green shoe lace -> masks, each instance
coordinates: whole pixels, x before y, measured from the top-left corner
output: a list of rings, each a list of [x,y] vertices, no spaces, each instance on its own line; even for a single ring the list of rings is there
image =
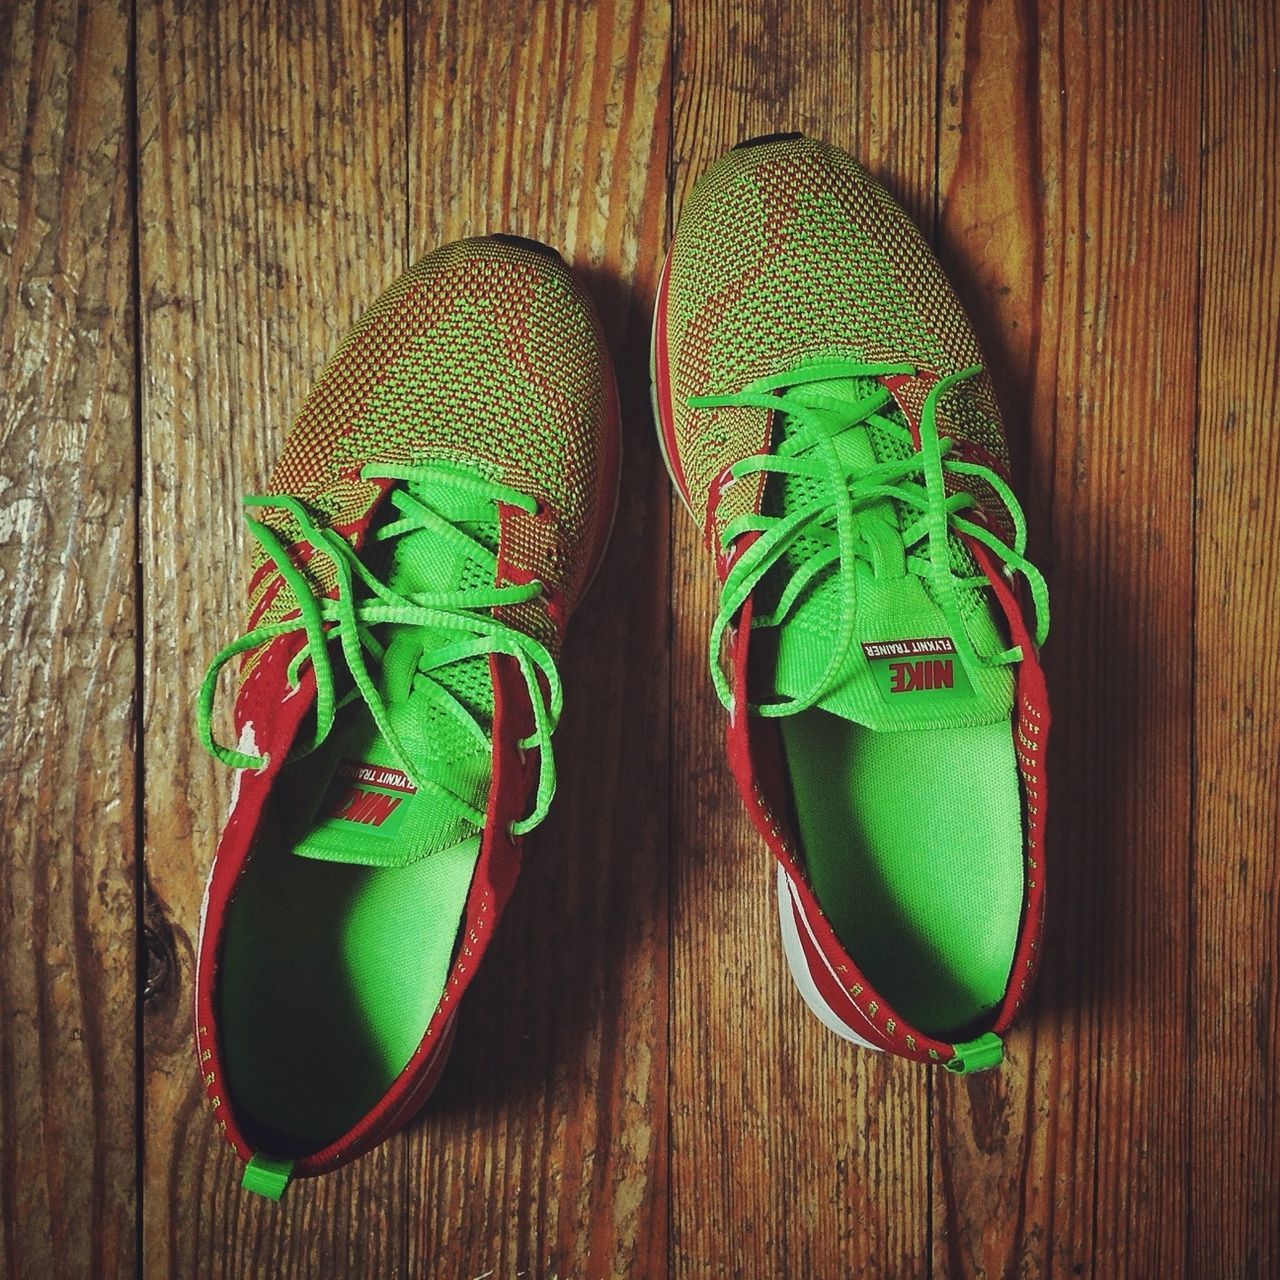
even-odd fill
[[[732,690],[718,660],[723,637],[758,584],[803,534],[821,547],[794,569],[772,613],[753,618],[753,627],[780,627],[806,587],[831,566],[836,566],[841,590],[839,631],[824,671],[802,696],[753,706],[761,716],[781,717],[803,711],[823,697],[842,670],[854,640],[857,618],[856,557],[865,557],[879,573],[888,564],[926,579],[965,657],[982,665],[1007,665],[1023,658],[1018,646],[988,656],[975,653],[962,620],[960,592],[988,587],[985,576],[958,576],[951,567],[951,534],[969,534],[1028,582],[1035,613],[1034,643],[1042,644],[1049,628],[1048,593],[1044,578],[1025,556],[1026,522],[1018,500],[1003,479],[989,467],[951,457],[954,441],[938,435],[938,402],[951,387],[982,372],[978,365],[938,380],[928,394],[921,414],[919,451],[898,414],[886,414],[894,398],[882,384],[854,405],[814,384],[917,374],[915,365],[830,361],[754,381],[735,394],[691,397],[687,403],[693,410],[740,406],[766,409],[789,418],[788,429],[773,452],[740,459],[728,472],[733,481],[751,475],[809,478],[820,482],[815,495],[781,516],[752,512],[733,519],[720,534],[725,551],[744,533],[759,534],[728,570],[709,642],[709,666],[721,702],[732,711]],[[843,461],[835,443],[841,433],[871,423],[909,443],[908,457],[854,467]],[[1012,545],[961,513],[979,504],[962,486],[966,477],[979,477],[989,485],[1007,511],[1015,534]],[[888,498],[919,514],[904,528],[887,531],[859,515]],[[948,476],[961,486],[947,494]]]
[[[316,681],[316,725],[312,741],[291,753],[290,760],[306,756],[326,741],[338,712],[355,698],[362,697],[383,739],[415,786],[429,786],[471,823],[483,828],[487,816],[410,759],[390,723],[388,710],[365,655],[380,665],[388,651],[371,629],[386,624],[424,627],[456,637],[423,654],[416,671],[425,679],[448,665],[483,655],[504,654],[515,659],[528,689],[534,720],[533,733],[519,743],[521,750],[539,751],[539,776],[532,813],[512,825],[512,834],[522,835],[540,823],[549,811],[556,782],[551,737],[562,710],[562,685],[552,657],[538,640],[492,617],[490,609],[530,602],[542,594],[541,582],[445,592],[398,593],[376,578],[341,534],[317,523],[301,503],[288,495],[247,496],[244,507],[287,510],[300,530],[298,541],[332,562],[337,580],[336,596],[318,596],[310,580],[297,569],[288,551],[272,528],[246,515],[247,525],[300,604],[297,616],[255,628],[222,649],[212,661],[199,693],[197,719],[201,742],[212,755],[232,768],[264,768],[267,759],[229,748],[214,740],[211,724],[218,674],[229,661],[273,638],[296,631],[305,631],[306,643],[289,665],[288,684],[296,688],[304,662],[311,661]],[[408,482],[419,488],[418,496],[398,486],[387,497],[399,515],[369,536],[379,542],[426,529],[449,540],[496,578],[497,554],[419,496],[427,480],[496,507],[500,502],[534,515],[539,508],[533,498],[447,462],[430,462],[415,466],[365,466],[362,479]],[[483,725],[446,687],[433,681],[433,700],[469,732],[489,739]],[[338,701],[329,646],[336,638],[355,687]],[[545,681],[550,700],[545,702],[539,677]]]

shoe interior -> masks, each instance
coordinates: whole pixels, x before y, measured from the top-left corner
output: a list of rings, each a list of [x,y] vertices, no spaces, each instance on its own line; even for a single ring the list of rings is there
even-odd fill
[[[1002,1000],[1010,974],[1024,897],[1021,786],[1008,722],[968,728],[875,732],[820,709],[811,709],[779,720],[791,782],[798,831],[813,889],[841,941],[871,983],[903,1018],[928,1034],[947,1039],[972,1028]]]
[[[298,1156],[320,1150],[350,1130],[382,1097],[416,1051],[444,990],[480,845],[478,836],[404,866],[376,867],[321,861],[296,855],[271,814],[230,905],[223,943],[219,998],[221,1029],[229,1088],[247,1134],[275,1156]]]

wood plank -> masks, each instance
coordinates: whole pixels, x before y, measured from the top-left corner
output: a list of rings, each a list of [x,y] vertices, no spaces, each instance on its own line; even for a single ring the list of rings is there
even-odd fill
[[[201,1094],[190,1039],[194,944],[202,886],[228,800],[231,777],[202,753],[192,726],[192,702],[209,657],[243,626],[247,559],[239,498],[261,489],[293,416],[343,331],[407,263],[404,175],[406,152],[402,6],[369,4],[176,6],[158,1],[138,6],[143,417],[146,478],[144,536],[146,861],[152,977],[145,1005],[146,1097],[144,1251],[150,1275],[402,1276],[404,1263],[405,1146],[392,1143],[336,1175],[295,1185],[281,1206],[239,1192],[237,1163],[214,1129]]]
[[[552,816],[525,844],[523,877],[463,1012],[452,1063],[421,1124],[411,1131],[409,1272],[442,1275],[663,1276],[667,1270],[666,1182],[668,775],[667,589],[668,487],[647,417],[647,333],[665,220],[669,18],[661,0],[581,6],[530,1],[484,13],[451,4],[420,11],[411,32],[412,242],[419,253],[458,236],[505,230],[553,243],[583,277],[601,306],[620,381],[625,441],[621,503],[608,558],[570,631],[563,668],[567,710],[554,742],[560,781]]]
[[[128,5],[66,3],[8,5],[0,61],[0,618],[6,642],[0,661],[0,801],[5,817],[0,833],[0,1276],[120,1276],[132,1273],[135,1254],[134,1132],[135,724],[135,404],[128,106]]]
[[[706,669],[706,636],[717,596],[713,569],[687,513],[674,512],[672,623],[673,751],[673,1026],[671,1097],[672,1269],[681,1276],[905,1276],[924,1273],[928,1259],[928,1077],[917,1065],[854,1049],[825,1030],[804,1006],[786,970],[778,936],[772,859],[747,818],[723,757],[723,714]],[[932,219],[935,167],[936,13],[931,5],[908,2],[874,6],[677,3],[675,8],[674,211],[703,170],[730,146],[750,136],[798,128],[848,149],[881,177],[927,229]]]
[[[1269,1274],[1280,1267],[1277,1048],[1277,669],[1267,624],[1276,596],[1276,198],[1277,22],[1268,5],[1204,6],[1188,3],[1154,6],[908,0],[870,12],[705,1],[524,5],[502,15],[437,5],[403,25],[400,6],[138,6],[141,317],[134,317],[128,5],[12,4],[0,48],[0,573],[9,641],[0,663],[0,800],[8,804],[0,876],[0,1275],[125,1275],[135,1257],[134,946],[136,611],[142,607],[146,892],[144,1269],[159,1275],[879,1274]],[[192,954],[199,897],[231,781],[195,745],[189,706],[207,657],[242,623],[244,550],[237,501],[262,483],[287,426],[339,332],[414,254],[453,236],[503,227],[557,242],[600,297],[622,378],[627,454],[618,536],[568,643],[560,794],[463,1021],[454,1063],[421,1123],[348,1171],[293,1189],[282,1207],[243,1197],[201,1099],[189,1042]],[[984,338],[1008,417],[1036,557],[1050,573],[1057,616],[1046,656],[1056,703],[1050,931],[1040,992],[1000,1074],[958,1082],[842,1047],[813,1021],[791,988],[775,939],[769,865],[722,764],[722,719],[703,665],[715,584],[695,530],[671,505],[647,418],[645,338],[666,223],[669,144],[675,209],[705,165],[739,138],[794,125],[844,145],[881,172],[927,228],[937,199],[942,252]],[[143,599],[135,589],[135,412],[144,426]]]
[[[1275,635],[1280,576],[1280,523],[1275,496],[1280,487],[1276,354],[1280,347],[1280,160],[1275,139],[1280,120],[1280,15],[1274,5],[1206,5],[1206,47],[1196,544],[1196,841],[1194,863],[1194,994],[1191,1109],[1190,1263],[1194,1274],[1265,1276],[1280,1273],[1280,901],[1280,810],[1277,744],[1280,740],[1280,664]]]
[[[947,5],[943,44],[940,194],[944,254],[988,350],[1009,419],[1036,556],[1051,578],[1055,621],[1045,658],[1057,716],[1050,750],[1049,925],[1038,1001],[1010,1043],[1010,1065],[998,1076],[939,1081],[934,1133],[934,1265],[956,1274],[1183,1275],[1185,1235],[1187,958],[1190,722],[1191,497],[1195,396],[1199,11],[1195,5],[997,3]]]

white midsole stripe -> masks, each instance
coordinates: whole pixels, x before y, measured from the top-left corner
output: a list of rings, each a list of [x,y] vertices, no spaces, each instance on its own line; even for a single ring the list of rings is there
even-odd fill
[[[796,892],[784,867],[779,862],[777,870],[777,897],[783,948],[794,981],[804,1000],[816,1017],[831,1031],[849,1041],[869,1049],[880,1051],[880,1046],[872,1043],[852,1029],[830,1006],[820,992],[812,976],[797,924],[797,918],[804,918]],[[833,978],[840,982],[805,919],[804,926],[815,949]]]

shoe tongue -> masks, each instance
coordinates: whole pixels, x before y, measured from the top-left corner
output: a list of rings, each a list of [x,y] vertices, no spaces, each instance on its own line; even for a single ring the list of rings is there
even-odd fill
[[[877,731],[977,725],[1008,717],[1014,702],[1011,670],[971,665],[962,655],[972,648],[988,653],[1004,646],[985,593],[960,587],[960,609],[968,636],[957,638],[925,581],[902,568],[903,513],[891,498],[863,507],[856,516],[858,537],[877,544],[889,569],[878,574],[861,555],[852,566],[856,599],[853,639],[843,664],[816,705],[836,715]],[[816,576],[770,639],[776,653],[774,692],[785,699],[805,696],[827,668],[834,640],[841,634],[844,599],[839,566],[833,565]],[[835,441],[843,462],[864,467],[907,455],[901,436],[870,422],[840,432]],[[772,477],[765,495],[765,511],[782,515],[810,499],[820,483],[804,477]],[[816,548],[802,538],[779,562],[761,584],[765,613],[775,603],[792,574]],[[825,394],[857,403],[872,390],[868,381],[850,379],[817,384]]]
[[[386,649],[378,679],[390,726],[423,786],[416,789],[380,733],[363,701],[354,701],[321,750],[298,764],[298,771],[311,777],[305,788],[315,798],[293,852],[305,857],[376,867],[403,866],[478,837],[478,830],[428,779],[435,781],[476,809],[485,811],[491,778],[491,734],[494,698],[488,655],[465,658],[433,670],[429,677],[418,670],[423,657],[457,641],[458,635],[438,628],[389,624],[378,630]],[[427,528],[394,538],[385,579],[396,593],[443,592],[493,585],[483,568],[466,554],[462,544]],[[492,510],[477,509],[468,495],[431,493],[432,507],[491,547],[496,539]],[[484,733],[477,732],[443,706],[450,695],[475,718]]]

